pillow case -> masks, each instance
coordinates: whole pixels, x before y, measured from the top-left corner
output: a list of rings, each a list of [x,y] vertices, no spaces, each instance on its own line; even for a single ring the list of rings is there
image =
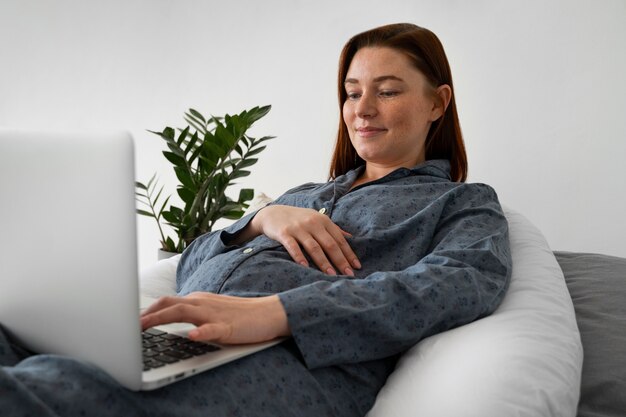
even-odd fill
[[[141,270],[139,275],[140,279],[140,290],[141,296],[151,298],[158,298],[162,296],[176,295],[176,270],[181,254],[180,254],[161,260]]]
[[[555,256],[564,273],[566,282],[573,301],[584,350],[584,359],[582,371],[581,397],[579,402],[578,417],[623,417],[626,413],[626,258],[586,253],[555,252]]]
[[[523,216],[509,209],[504,210],[509,223],[513,268],[511,285],[500,307],[490,316],[464,326],[425,339],[404,354],[378,396],[375,404],[368,417],[436,416],[447,417],[575,416],[578,402],[583,353],[573,306],[559,265],[541,233]]]

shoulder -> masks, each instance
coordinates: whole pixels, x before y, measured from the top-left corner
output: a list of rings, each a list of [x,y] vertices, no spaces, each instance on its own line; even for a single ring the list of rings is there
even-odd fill
[[[289,205],[299,207],[307,207],[311,206],[311,201],[317,198],[328,198],[328,183],[310,183],[307,183],[291,188],[275,200],[274,204]]]
[[[470,200],[478,200],[485,199],[487,200],[498,199],[497,193],[493,187],[484,183],[468,183],[450,182],[448,192],[455,198],[462,198]]]
[[[325,183],[318,183],[310,182],[292,188],[283,193],[283,196],[305,192],[310,192],[323,186],[327,184]]]
[[[458,211],[464,211],[468,209],[487,209],[501,214],[503,211],[497,193],[494,188],[487,184],[481,183],[449,183],[450,187],[444,195],[442,196],[445,202],[444,217]]]

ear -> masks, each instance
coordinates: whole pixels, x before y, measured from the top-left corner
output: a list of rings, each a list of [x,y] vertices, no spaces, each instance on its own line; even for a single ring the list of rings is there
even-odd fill
[[[449,85],[443,84],[436,88],[435,93],[435,98],[431,114],[431,121],[435,121],[441,117],[445,112],[450,102],[452,94],[452,91]]]

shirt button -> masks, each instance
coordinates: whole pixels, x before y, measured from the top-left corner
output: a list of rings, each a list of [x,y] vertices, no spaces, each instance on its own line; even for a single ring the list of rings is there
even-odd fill
[[[252,252],[253,250],[253,248],[247,248],[243,250],[243,252],[244,254],[248,254]]]
[[[327,210],[325,209],[327,208],[321,207],[323,208],[319,209],[319,213],[324,214],[325,214]]]

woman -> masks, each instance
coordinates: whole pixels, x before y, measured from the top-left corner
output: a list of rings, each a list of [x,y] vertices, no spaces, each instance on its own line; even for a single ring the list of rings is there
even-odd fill
[[[342,115],[328,183],[304,185],[291,190],[268,206],[225,229],[198,238],[182,255],[177,274],[179,297],[162,298],[141,316],[143,328],[179,320],[197,325],[189,335],[192,339],[244,344],[290,335],[287,341],[272,348],[154,392],[134,393],[123,390],[102,372],[67,359],[33,356],[22,362],[0,342],[0,361],[6,366],[0,375],[0,389],[11,393],[0,397],[3,412],[16,406],[39,415],[78,415],[87,409],[90,415],[208,415],[279,416],[366,415],[400,354],[425,337],[491,314],[502,300],[511,272],[507,224],[494,191],[484,184],[465,184],[467,165],[455,104],[449,65],[439,40],[429,31],[408,23],[382,27],[354,36],[343,49],[339,72],[339,98]]]

